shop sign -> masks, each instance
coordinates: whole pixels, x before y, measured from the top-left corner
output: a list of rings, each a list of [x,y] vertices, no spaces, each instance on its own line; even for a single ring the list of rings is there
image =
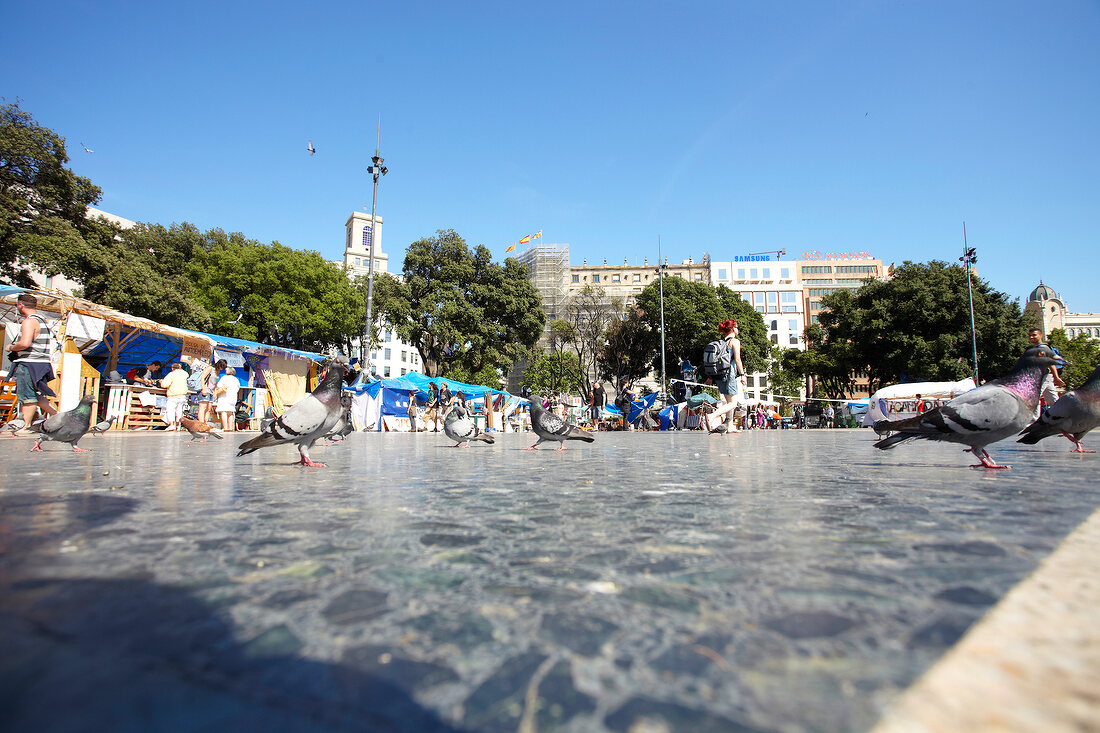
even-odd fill
[[[814,250],[802,252],[802,260],[869,260],[874,258],[869,252],[840,252],[838,253],[826,252],[825,253]]]

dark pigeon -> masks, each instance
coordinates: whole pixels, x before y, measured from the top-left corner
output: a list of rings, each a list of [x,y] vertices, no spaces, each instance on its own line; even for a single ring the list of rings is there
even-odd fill
[[[470,416],[465,404],[460,402],[449,411],[444,420],[444,433],[457,443],[454,447],[468,448],[471,440],[479,440],[491,444],[495,443],[493,437],[481,432]]]
[[[1100,425],[1100,365],[1098,365],[1080,388],[1066,393],[1037,419],[1022,432],[1018,442],[1029,444],[1034,444],[1043,439],[1060,433],[1076,445],[1071,452],[1092,453],[1096,451],[1082,449],[1081,439],[1090,431]]]
[[[324,436],[325,445],[331,445],[330,441],[335,442],[344,441],[349,434],[354,431],[354,426],[350,414],[351,402],[352,400],[351,393],[343,390],[341,398],[341,415],[329,433]]]
[[[553,414],[543,410],[541,398],[536,395],[531,395],[530,406],[531,425],[539,440],[527,449],[534,449],[544,441],[556,441],[560,444],[555,450],[565,450],[564,440],[582,440],[586,442],[593,442],[594,438],[589,432],[577,427]]]
[[[207,442],[207,436],[211,436],[221,440],[223,437],[218,429],[217,429],[209,423],[190,418],[185,416],[181,418],[180,423],[184,429],[186,429],[192,437],[188,442],[195,442],[195,439],[202,437],[201,442]]]
[[[342,379],[347,367],[343,363],[332,364],[317,388],[287,409],[285,413],[274,420],[262,434],[240,445],[237,456],[242,456],[262,448],[289,443],[297,445],[301,456],[299,464],[314,467],[324,467],[325,464],[312,461],[308,451],[318,439],[331,432],[343,413],[341,398]]]
[[[911,418],[895,421],[879,421],[875,426],[876,432],[897,431],[894,435],[874,443],[875,448],[886,450],[909,440],[924,439],[966,444],[981,463],[973,468],[1007,469],[1011,467],[994,463],[984,447],[1016,434],[1031,422],[1040,399],[1040,388],[1043,377],[1050,366],[1061,363],[1049,346],[1039,345],[1027,349],[1008,374],[971,390],[943,405]]]
[[[29,429],[36,432],[41,433],[31,450],[37,452],[41,452],[41,443],[45,440],[70,443],[74,452],[88,452],[78,447],[77,442],[88,432],[91,425],[92,407],[94,400],[93,395],[86,395],[80,401],[76,407],[68,411],[50,416],[31,425]]]

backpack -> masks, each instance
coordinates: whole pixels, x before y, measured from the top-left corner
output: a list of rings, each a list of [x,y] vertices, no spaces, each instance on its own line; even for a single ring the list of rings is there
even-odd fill
[[[704,374],[708,377],[717,378],[725,378],[730,372],[732,368],[731,351],[724,339],[720,339],[708,343],[704,349],[703,354],[702,366]]]
[[[202,392],[202,375],[208,365],[197,361],[192,364],[193,370],[188,377],[186,381],[188,390],[192,392]]]

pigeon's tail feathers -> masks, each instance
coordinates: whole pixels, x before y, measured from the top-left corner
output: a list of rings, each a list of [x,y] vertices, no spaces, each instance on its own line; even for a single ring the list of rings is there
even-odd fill
[[[237,456],[239,457],[263,448],[278,445],[285,441],[282,441],[270,433],[265,433],[241,444]],[[220,438],[222,436],[215,436]]]
[[[471,438],[475,440],[480,440],[489,444],[493,444],[495,442],[494,438],[490,435],[485,433],[479,433]]]
[[[594,442],[595,439],[588,431],[574,426],[566,437],[567,440],[581,440],[589,443]]]
[[[1029,425],[1020,433],[1020,437],[1017,442],[1032,445],[1037,443],[1043,439],[1061,433],[1061,430],[1047,423],[1040,418]]]
[[[210,430],[208,434],[212,437],[216,438],[220,440],[224,439],[220,431],[214,430]]]
[[[917,428],[924,416],[919,414],[914,416],[897,420],[880,420],[875,422],[873,428],[875,432],[879,433]]]
[[[883,439],[873,444],[877,448],[883,450],[888,450],[899,444],[910,440],[926,438],[924,434],[909,432],[898,432],[893,435]]]

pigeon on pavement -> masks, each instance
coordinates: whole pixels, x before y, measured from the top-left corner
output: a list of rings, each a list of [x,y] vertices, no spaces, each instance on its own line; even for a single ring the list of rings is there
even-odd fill
[[[341,396],[341,413],[339,419],[332,427],[330,432],[324,436],[325,446],[331,445],[331,442],[339,442],[344,440],[350,433],[354,431],[354,425],[350,416],[350,411],[352,399],[350,391],[342,391]]]
[[[14,433],[17,432],[25,427],[25,420],[21,417],[17,417],[5,423],[0,429],[0,432],[10,432]]]
[[[301,457],[299,464],[314,467],[324,467],[325,464],[312,461],[308,451],[318,439],[330,433],[343,413],[341,398],[342,381],[347,366],[340,361],[331,365],[317,388],[287,409],[284,414],[276,418],[262,434],[240,445],[237,456],[242,456],[264,447],[290,443],[297,444]]]
[[[102,434],[109,430],[116,419],[116,416],[112,416],[97,423],[90,428],[89,432],[93,434]]]
[[[1007,375],[984,384],[955,398],[943,405],[913,417],[895,421],[879,421],[875,426],[876,432],[897,431],[894,435],[874,443],[875,448],[886,450],[908,440],[925,439],[961,443],[971,446],[966,450],[977,456],[981,463],[973,468],[1007,469],[1011,467],[994,463],[984,447],[1015,434],[1031,422],[1040,397],[1040,387],[1046,369],[1060,362],[1049,346],[1041,345],[1028,348]]]
[[[457,444],[453,447],[468,448],[471,440],[480,440],[492,445],[495,441],[492,436],[482,433],[471,418],[464,402],[458,402],[447,414],[444,420],[444,433]]]
[[[88,452],[79,448],[76,442],[88,432],[91,424],[92,406],[95,398],[91,395],[86,395],[80,401],[76,407],[68,411],[50,416],[31,425],[29,429],[35,432],[41,433],[31,450],[37,452],[41,452],[41,443],[45,440],[70,443],[74,452]]]
[[[540,397],[536,395],[530,395],[530,413],[532,429],[540,439],[526,450],[536,449],[543,441],[556,441],[560,444],[555,450],[565,450],[564,440],[582,440],[586,442],[593,442],[594,438],[589,432],[575,426],[553,414],[544,411]]]
[[[195,439],[201,437],[201,442],[207,442],[207,435],[211,436],[221,440],[223,437],[218,429],[217,429],[209,423],[184,416],[180,420],[180,424],[189,432],[192,437],[188,442],[195,442]]]
[[[1073,442],[1075,446],[1072,452],[1091,453],[1096,451],[1082,449],[1081,439],[1090,431],[1100,425],[1100,365],[1098,365],[1080,388],[1066,393],[1060,398],[1034,422],[1022,431],[1018,443],[1033,444],[1047,437],[1060,433]]]

